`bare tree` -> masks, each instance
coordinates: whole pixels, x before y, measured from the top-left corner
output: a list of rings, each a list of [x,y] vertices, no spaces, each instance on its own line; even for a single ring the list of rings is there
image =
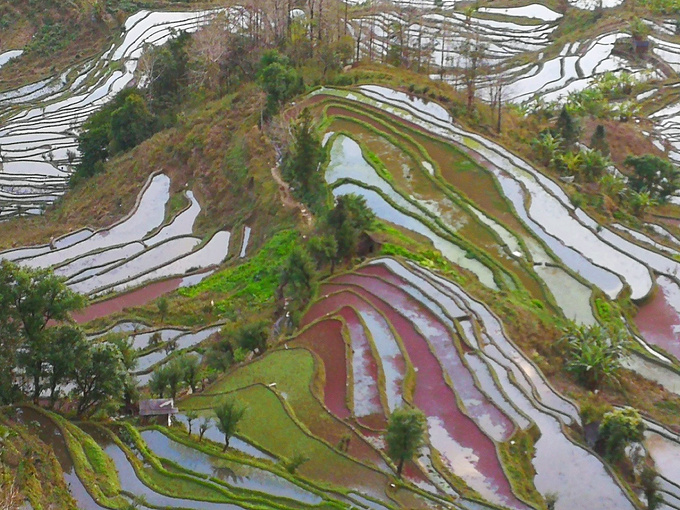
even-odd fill
[[[473,39],[467,38],[459,45],[460,61],[460,70],[466,91],[467,99],[467,107],[468,111],[474,110],[477,85],[478,79],[485,74],[486,68],[486,55],[487,49],[485,44],[481,43],[478,35]]]

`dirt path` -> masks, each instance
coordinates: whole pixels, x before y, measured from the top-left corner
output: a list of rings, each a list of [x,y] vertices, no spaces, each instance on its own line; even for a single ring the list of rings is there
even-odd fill
[[[288,208],[297,208],[300,212],[306,223],[311,226],[313,221],[313,217],[307,208],[301,203],[296,200],[292,195],[289,184],[285,182],[280,174],[278,166],[271,168],[272,176],[279,186],[279,195],[284,206]]]

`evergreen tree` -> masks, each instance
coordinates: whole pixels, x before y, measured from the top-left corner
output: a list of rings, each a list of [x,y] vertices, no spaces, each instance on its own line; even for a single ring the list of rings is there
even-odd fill
[[[185,354],[179,358],[179,362],[183,376],[184,383],[191,388],[192,392],[195,392],[201,377],[200,365],[200,361],[197,355],[191,354]]]
[[[640,156],[629,156],[625,159],[624,164],[632,168],[634,173],[629,180],[629,184],[630,188],[640,193],[647,191],[653,199],[665,200],[677,191],[680,187],[680,173],[676,167],[669,161],[650,154]]]
[[[329,235],[311,237],[307,246],[311,254],[317,262],[317,269],[329,263],[331,264],[331,273],[334,272],[336,258],[337,258],[338,247],[336,239]]]
[[[360,233],[370,228],[375,218],[373,211],[367,206],[365,198],[359,195],[353,194],[348,194],[337,197],[337,202],[335,206],[328,215],[327,221],[333,232],[337,246],[337,252],[339,257],[347,258],[355,256]]]
[[[280,284],[284,288],[287,295],[291,298],[293,310],[300,310],[313,299],[317,289],[317,285],[315,281],[315,265],[305,247],[295,247],[284,265],[280,277]]]
[[[272,116],[277,112],[281,103],[303,90],[304,86],[302,79],[296,69],[292,67],[288,58],[280,54],[275,50],[269,50],[264,52],[261,59],[257,77],[263,89],[267,94],[267,105],[265,111],[266,116]]]
[[[564,105],[562,109],[557,121],[556,128],[558,130],[566,148],[572,147],[578,140],[580,133],[580,128],[577,122]]]
[[[151,393],[159,397],[159,398],[163,398],[168,385],[167,368],[162,365],[154,369],[149,381],[148,385]]]
[[[115,345],[104,342],[92,343],[83,351],[79,353],[78,362],[73,373],[73,380],[75,387],[73,394],[77,399],[76,413],[80,416],[102,404],[112,401],[123,401],[127,373],[124,366],[121,353]]]
[[[184,380],[184,372],[183,367],[178,359],[176,358],[167,364],[166,373],[167,381],[167,385],[171,398],[176,398],[176,396],[181,387]]]
[[[606,139],[606,134],[605,127],[600,124],[596,128],[591,138],[590,143],[590,149],[598,151],[605,156],[609,156],[610,152],[610,149]]]
[[[325,203],[325,195],[323,191],[325,187],[325,182],[319,169],[324,157],[324,153],[320,137],[313,123],[312,114],[308,108],[304,108],[292,128],[293,136],[293,142],[292,146],[285,156],[282,166],[283,176],[297,190],[296,195],[314,210],[318,210]]]
[[[49,367],[47,359],[49,353],[54,352],[53,343],[62,339],[70,334],[70,312],[82,308],[87,301],[84,297],[70,290],[65,284],[63,279],[54,275],[51,270],[22,268],[8,261],[1,261],[0,266],[0,297],[6,307],[0,314],[0,318],[6,324],[0,325],[0,334],[11,332],[17,336],[13,339],[1,339],[5,346],[13,345],[16,349],[8,358],[16,360],[16,364],[33,381],[33,399],[37,403],[46,375],[45,369]],[[13,381],[14,364],[2,367],[4,373],[2,379]]]
[[[140,95],[134,94],[130,94],[125,100],[122,106],[112,112],[110,122],[111,142],[115,152],[119,152],[128,150],[134,147],[147,138],[153,131],[154,117],[148,109],[144,100]]]

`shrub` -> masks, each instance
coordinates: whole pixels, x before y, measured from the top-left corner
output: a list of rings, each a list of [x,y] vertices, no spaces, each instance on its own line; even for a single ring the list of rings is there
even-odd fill
[[[559,342],[566,342],[568,354],[566,369],[576,375],[577,379],[590,389],[596,389],[605,381],[618,382],[617,375],[621,365],[621,359],[627,354],[630,343],[628,334],[624,328],[611,326],[608,330],[599,325],[589,326],[572,324],[565,329],[565,333]]]
[[[605,414],[599,428],[602,440],[604,441],[606,454],[609,459],[614,461],[620,459],[624,452],[625,447],[630,443],[643,440],[644,424],[638,412],[634,408],[626,407],[626,408],[614,410]]]

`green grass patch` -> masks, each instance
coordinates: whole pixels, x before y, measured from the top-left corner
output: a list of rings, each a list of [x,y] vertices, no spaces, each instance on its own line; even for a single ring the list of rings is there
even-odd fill
[[[295,398],[292,394],[279,397],[271,390],[262,384],[256,384],[231,392],[233,396],[247,405],[248,410],[239,427],[239,434],[250,442],[276,454],[280,457],[290,459],[300,453],[310,459],[297,469],[302,475],[314,480],[366,491],[369,495],[382,494],[387,480],[386,476],[339,453],[329,445],[311,435],[304,425],[296,420],[286,401],[287,398]],[[206,414],[211,414],[211,410],[220,397],[206,398],[194,395],[180,404],[182,410],[194,409],[201,410]],[[294,372],[289,372],[284,376],[289,379],[297,368],[288,366]],[[225,387],[230,387],[231,383],[226,383]],[[241,380],[246,381],[247,375]],[[283,384],[283,379],[277,383]]]
[[[272,299],[279,282],[280,268],[299,241],[299,234],[293,230],[284,230],[276,234],[259,250],[257,254],[242,264],[228,268],[208,278],[196,286],[179,290],[179,294],[186,297],[194,297],[207,292],[230,294],[232,298],[247,298],[250,304],[262,304]],[[228,302],[223,302],[215,304],[223,313],[228,307]]]
[[[512,436],[512,440],[498,445],[499,454],[512,488],[516,495],[525,501],[530,503],[536,508],[544,508],[544,499],[536,489],[533,482],[536,473],[532,463],[535,449],[535,441],[541,435],[537,427],[533,426],[527,430],[519,430]]]

